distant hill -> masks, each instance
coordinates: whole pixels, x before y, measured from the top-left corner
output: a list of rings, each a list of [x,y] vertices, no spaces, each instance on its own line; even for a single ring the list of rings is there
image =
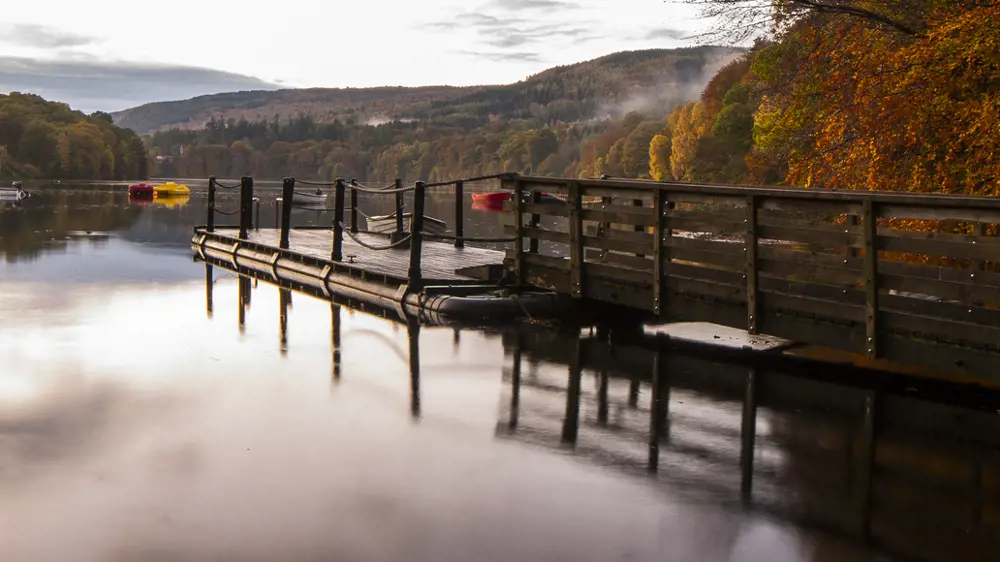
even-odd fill
[[[480,121],[499,115],[509,119],[530,118],[576,121],[652,108],[668,110],[676,102],[696,97],[704,85],[723,63],[731,59],[737,51],[719,46],[680,49],[621,52],[578,64],[556,67],[509,85],[461,87],[440,86],[410,87],[288,89],[273,91],[247,91],[201,96],[187,100],[151,103],[111,114],[117,124],[143,134],[170,128],[201,129],[211,119],[259,121],[307,116],[318,123],[377,124],[392,120],[423,120],[446,117]]]

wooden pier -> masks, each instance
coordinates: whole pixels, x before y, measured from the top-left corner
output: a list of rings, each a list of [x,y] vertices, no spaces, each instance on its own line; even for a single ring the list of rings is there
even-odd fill
[[[241,180],[240,224],[225,228],[214,226],[216,180],[210,180],[208,223],[196,229],[193,245],[202,257],[229,264],[236,270],[328,296],[334,295],[470,318],[510,318],[523,312],[564,314],[572,305],[607,305],[633,320],[709,322],[855,354],[873,361],[897,361],[992,380],[1000,380],[1000,238],[994,236],[1000,223],[1000,198],[686,184],[600,179],[584,180],[500,174],[501,185],[512,193],[513,219],[506,229],[507,252],[471,248],[463,231],[463,184],[474,180],[371,187],[341,180],[327,184],[297,183],[328,188],[335,198],[331,228],[295,228],[291,223],[291,204],[283,205],[279,229],[268,230],[253,222],[253,178]],[[358,193],[393,196],[401,217],[403,192],[413,192],[412,222],[406,231],[401,218],[392,234],[366,234],[358,221]],[[425,198],[429,189],[451,189],[456,196],[456,214],[448,235],[429,235],[422,227]],[[284,180],[282,200],[295,202],[296,179]],[[936,221],[942,233],[912,228],[915,221]],[[543,193],[563,195],[563,203],[542,202]],[[520,297],[498,296],[498,289]]]

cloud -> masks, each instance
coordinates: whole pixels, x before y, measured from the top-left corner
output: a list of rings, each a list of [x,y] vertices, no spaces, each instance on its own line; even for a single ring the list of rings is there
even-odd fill
[[[236,91],[278,89],[277,85],[257,78],[223,71],[195,67],[124,62],[105,62],[82,59],[76,60],[50,61],[26,58],[0,56],[0,92],[18,91],[35,93],[47,99],[67,103],[73,108],[88,112],[96,110],[115,111],[154,101],[189,98],[207,94]]]
[[[530,62],[534,63],[543,62],[543,60],[538,53],[526,52],[494,52],[472,51],[459,51],[459,53],[470,57],[486,59],[495,62]]]
[[[487,6],[507,10],[524,10],[547,9],[576,9],[580,7],[578,4],[557,0],[491,0]]]
[[[667,28],[657,28],[659,29],[650,30],[645,37],[645,39],[650,40],[665,39],[680,40],[687,39],[690,35],[682,30]]]
[[[33,24],[0,24],[0,43],[43,49],[73,48],[98,43],[99,39],[94,37],[77,34],[46,26]]]

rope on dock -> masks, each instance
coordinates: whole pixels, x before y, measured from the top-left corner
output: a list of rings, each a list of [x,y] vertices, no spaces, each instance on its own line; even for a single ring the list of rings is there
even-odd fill
[[[429,240],[452,241],[460,240],[469,242],[490,243],[504,243],[515,242],[517,238],[515,237],[499,237],[495,238],[485,237],[474,237],[462,236],[462,237],[440,234],[433,234],[422,232],[422,236]]]
[[[241,211],[238,209],[231,212],[227,212],[220,209],[216,208],[213,207],[213,211],[216,213],[227,216],[232,216],[237,214]]]
[[[348,187],[356,191],[364,193],[383,194],[388,194],[403,193],[415,190],[415,186],[409,186],[393,189],[391,185],[390,188],[374,188],[364,187],[359,184],[349,184]]]
[[[392,189],[395,187],[395,183],[390,184],[382,187],[375,187],[366,185],[359,182],[355,179],[356,180],[351,180],[350,185],[354,187],[360,187],[365,189],[374,190],[384,191]]]
[[[233,189],[240,188],[242,184],[243,183],[239,183],[232,185],[227,185],[217,180],[216,179],[215,184],[216,186],[225,189]]]
[[[454,185],[460,182],[465,183],[470,183],[494,179],[512,178],[518,174],[511,172],[504,172],[496,174],[457,179],[425,184],[427,188]]]
[[[361,240],[359,236],[351,231],[350,228],[342,223],[338,223],[343,232],[347,234],[353,241],[370,250],[379,251],[391,249],[402,245],[409,242],[413,234],[410,234],[395,242],[385,245],[374,245]]]

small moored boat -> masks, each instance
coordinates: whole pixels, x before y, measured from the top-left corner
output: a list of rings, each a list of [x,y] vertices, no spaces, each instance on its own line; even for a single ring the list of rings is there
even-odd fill
[[[293,204],[299,205],[318,206],[325,206],[327,197],[328,195],[317,188],[314,192],[295,191],[293,195]]]
[[[28,197],[29,195],[22,187],[22,182],[15,180],[10,188],[0,188],[0,200],[11,201],[19,201]]]
[[[190,192],[189,188],[185,185],[179,184],[172,182],[168,182],[161,185],[155,186],[153,189],[156,198],[166,197],[189,196]]]
[[[389,234],[396,231],[396,212],[388,215],[381,215],[368,217],[367,222],[368,230],[372,232]],[[439,219],[425,215],[423,222],[423,231],[428,234],[443,234],[447,232],[447,223]],[[408,232],[411,231],[410,225],[412,220],[412,213],[403,213],[403,230]]]
[[[128,192],[129,198],[139,200],[152,199],[154,196],[155,185],[145,182],[138,182],[128,186]]]

